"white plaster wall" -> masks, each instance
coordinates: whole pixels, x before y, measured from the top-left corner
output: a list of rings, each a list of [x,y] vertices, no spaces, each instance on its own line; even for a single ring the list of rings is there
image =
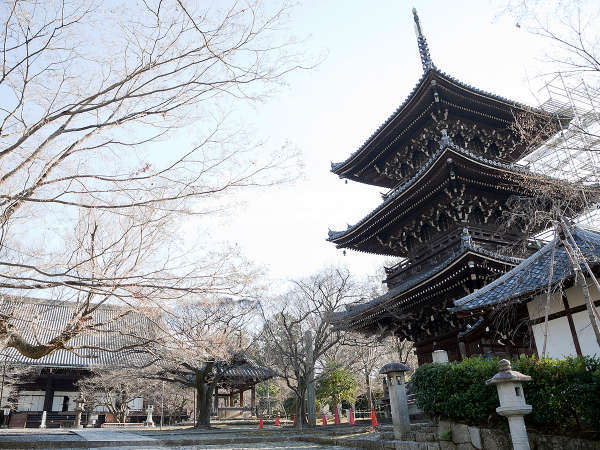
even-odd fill
[[[587,310],[572,315],[575,327],[578,337],[581,349],[583,355],[588,355],[592,356],[595,355],[600,356],[600,348],[596,340],[595,335],[590,323]]]
[[[19,393],[18,400],[17,411],[42,411],[43,409],[45,395],[44,391],[23,391]]]
[[[68,408],[67,411],[74,411],[75,407],[75,401],[78,396],[78,392],[60,391],[54,391],[54,397],[53,402],[52,411],[57,412],[63,411],[62,410],[64,396],[69,398]]]
[[[549,321],[548,338],[547,347],[549,358],[563,358],[567,356],[576,356],[576,350],[573,341],[567,317],[563,317]],[[540,356],[543,350],[544,330],[544,323],[532,326],[538,353]]]
[[[530,301],[527,305],[529,315],[530,319],[534,319],[538,318],[543,317],[545,313],[546,299],[546,294],[536,296],[532,301]],[[550,309],[549,314],[557,313],[564,310],[562,299],[560,293],[554,293],[551,298]]]
[[[575,286],[566,290],[565,293],[567,297],[570,308],[585,304],[581,288]],[[591,286],[591,283],[587,283],[590,284],[590,294],[593,299],[597,299],[599,296],[594,294],[596,293],[595,287]]]
[[[552,358],[563,358],[567,356],[577,356],[567,317],[562,317],[549,321],[548,356]],[[597,343],[587,315],[587,310],[572,315],[582,354],[587,355],[600,355],[600,348]],[[546,294],[537,295],[527,306],[530,318],[535,319],[543,317],[546,300]],[[565,290],[570,309],[585,304],[581,289],[577,285]],[[538,354],[541,355],[543,344],[544,323],[532,326],[536,343]],[[550,314],[565,311],[560,293],[556,293],[551,296]],[[597,300],[600,296],[596,291],[596,287],[590,284],[590,292],[593,299]]]

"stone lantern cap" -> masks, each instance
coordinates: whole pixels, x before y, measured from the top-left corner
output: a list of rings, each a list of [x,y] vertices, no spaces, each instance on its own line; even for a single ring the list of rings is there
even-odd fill
[[[485,382],[488,385],[493,384],[497,384],[509,382],[526,382],[531,380],[531,377],[523,374],[519,372],[511,370],[512,369],[510,361],[504,359],[499,362],[498,367],[500,371],[495,376]]]
[[[410,370],[410,367],[402,363],[398,362],[393,362],[385,365],[380,369],[379,374],[384,374],[400,372],[406,372]]]

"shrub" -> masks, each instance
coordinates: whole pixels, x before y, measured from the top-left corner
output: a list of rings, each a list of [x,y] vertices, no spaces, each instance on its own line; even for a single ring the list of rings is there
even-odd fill
[[[600,433],[600,359],[591,357],[568,358],[564,360],[523,358],[513,362],[513,369],[532,377],[531,381],[524,384],[524,392],[527,403],[532,405],[534,411],[525,418],[528,424],[544,428],[566,428],[576,425],[580,430],[584,425]],[[418,403],[427,414],[465,422],[474,425],[489,424],[503,420],[495,411],[499,404],[496,387],[486,385],[485,381],[498,372],[498,358],[486,359],[479,357],[473,357],[460,362],[445,364],[427,364],[418,368],[412,376],[412,385]]]

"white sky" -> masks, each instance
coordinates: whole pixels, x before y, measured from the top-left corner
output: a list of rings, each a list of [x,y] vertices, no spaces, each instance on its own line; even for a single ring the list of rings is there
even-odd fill
[[[307,0],[294,10],[290,25],[291,33],[300,38],[307,38],[306,49],[309,54],[328,53],[325,61],[314,70],[296,73],[288,78],[289,85],[266,103],[254,106],[247,114],[248,124],[274,148],[288,141],[302,152],[305,166],[303,178],[296,183],[244,194],[245,206],[224,218],[209,234],[214,241],[226,240],[239,246],[248,258],[266,267],[270,278],[281,281],[308,275],[328,264],[346,264],[357,276],[372,275],[385,262],[385,257],[348,251],[346,256],[325,240],[328,228],[340,230],[360,219],[380,202],[383,189],[352,182],[345,183],[330,172],[330,161],[343,161],[363,143],[404,100],[421,76],[422,69],[418,54],[411,10],[414,5],[417,9],[433,60],[437,67],[464,82],[505,97],[531,104],[537,103],[530,93],[529,78],[534,89],[542,83],[533,77],[540,73],[538,58],[545,52],[540,42],[515,25],[515,21],[506,16],[496,18],[500,4],[486,1],[424,1],[380,0],[376,2],[328,0]],[[195,229],[191,221],[186,228]]]

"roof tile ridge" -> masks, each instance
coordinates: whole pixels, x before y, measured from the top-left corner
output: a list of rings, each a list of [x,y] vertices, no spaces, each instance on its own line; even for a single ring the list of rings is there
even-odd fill
[[[416,182],[421,176],[426,171],[435,163],[447,148],[449,148],[484,163],[508,170],[515,171],[527,174],[532,173],[524,168],[508,163],[504,163],[492,160],[486,158],[466,150],[456,144],[448,136],[442,136],[439,147],[424,164],[410,179],[389,191],[385,196],[382,203],[353,225],[342,231],[333,230],[329,230],[327,241],[331,241],[340,237],[355,229],[367,221],[385,206],[392,201]]]

